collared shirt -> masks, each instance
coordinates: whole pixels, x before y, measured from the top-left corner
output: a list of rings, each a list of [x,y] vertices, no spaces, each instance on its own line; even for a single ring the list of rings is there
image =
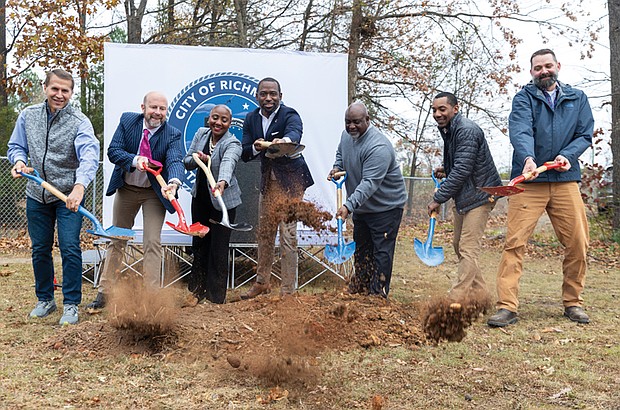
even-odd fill
[[[77,129],[77,134],[74,143],[75,150],[80,166],[76,169],[75,184],[79,183],[86,188],[95,177],[99,164],[99,150],[93,148],[93,139],[96,139],[91,123],[85,120],[80,123]],[[17,120],[12,134],[8,144],[9,148],[7,154],[9,161],[14,165],[18,160],[28,165],[28,156],[29,152],[26,134],[26,128],[24,115],[20,114]],[[51,121],[59,112],[51,113],[46,101],[46,106],[48,117],[48,128]]]
[[[259,109],[259,115],[261,116],[262,122],[262,126],[263,134],[266,140],[267,140],[267,132],[269,128],[280,108],[280,104],[276,110],[269,115],[269,117],[267,117],[262,114],[262,110]],[[252,145],[253,155],[257,155],[260,153]],[[282,139],[288,142],[291,142],[291,139],[288,137],[283,137]]]
[[[146,188],[151,186],[147,173],[135,170],[132,172],[126,173],[124,179],[127,184],[139,187]],[[144,130],[148,130],[148,136],[149,142],[153,135],[160,129],[163,124],[157,127],[150,129],[143,123],[142,135],[144,135]],[[137,159],[140,153],[140,143],[138,146],[138,150],[135,157],[133,158],[132,165],[134,168],[137,167]],[[176,178],[171,178],[167,183],[176,183],[177,185],[181,185],[181,181]]]

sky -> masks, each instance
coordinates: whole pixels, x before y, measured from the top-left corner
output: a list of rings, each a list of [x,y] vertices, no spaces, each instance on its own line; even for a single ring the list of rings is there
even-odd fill
[[[518,2],[522,12],[533,11],[534,18],[578,27],[584,25],[586,19],[593,21],[602,27],[591,58],[581,59],[582,48],[575,45],[571,47],[566,37],[554,36],[544,39],[536,24],[520,22],[507,23],[523,42],[517,46],[517,61],[524,71],[513,76],[513,84],[525,85],[531,80],[529,58],[534,51],[543,48],[553,49],[561,65],[559,80],[584,91],[589,98],[595,120],[595,129],[602,128],[606,131],[606,141],[600,145],[601,149],[593,158],[594,150],[588,149],[580,158],[587,163],[598,162],[605,166],[611,165],[612,158],[609,143],[609,132],[611,125],[611,113],[609,105],[603,103],[610,100],[609,64],[609,44],[606,0],[591,0],[587,5],[590,16],[581,17],[575,22],[557,16],[561,13],[555,7],[561,3],[556,0],[526,0]],[[485,126],[481,120],[480,124],[485,131],[496,165],[501,170],[509,170],[511,165],[512,148],[507,135],[502,134],[499,130]],[[409,119],[411,108],[407,103],[393,101],[387,105],[397,114]],[[579,3],[579,0],[568,0],[562,3]],[[506,104],[506,119],[509,113],[510,104]],[[517,90],[507,97],[510,102]],[[438,140],[440,140],[438,132],[433,130]],[[580,33],[587,34],[584,28]]]
[[[596,43],[592,58],[581,59],[581,49],[576,46],[570,46],[567,39],[562,37],[552,37],[545,42],[532,24],[515,24],[513,28],[523,41],[518,48],[518,61],[526,69],[514,78],[516,83],[524,85],[530,81],[531,77],[529,70],[529,58],[534,51],[543,48],[553,49],[561,66],[558,77],[560,81],[582,90],[588,95],[595,120],[595,129],[602,128],[606,131],[605,142],[600,145],[602,151],[589,149],[582,155],[581,160],[590,163],[596,162],[609,167],[612,161],[609,139],[611,124],[611,106],[603,104],[610,99],[611,85],[609,81],[610,64],[609,51],[609,39],[606,0],[591,0],[587,5],[590,12],[590,18],[603,28]],[[512,149],[506,150],[507,137],[494,135],[490,143],[497,166],[509,166],[512,153]],[[525,1],[532,8],[546,5],[547,1]],[[569,23],[578,26],[584,22],[578,21]],[[560,3],[552,0],[551,3]]]

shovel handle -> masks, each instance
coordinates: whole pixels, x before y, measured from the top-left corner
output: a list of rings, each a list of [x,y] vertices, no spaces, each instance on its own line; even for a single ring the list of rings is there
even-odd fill
[[[544,172],[548,170],[559,168],[565,165],[565,163],[561,162],[550,161],[544,163],[544,164],[535,169],[535,171],[525,173],[521,175],[516,177],[509,182],[508,186],[512,186],[530,179],[535,172],[539,173],[539,174]]]
[[[197,153],[193,153],[192,156],[197,165],[202,169],[206,176],[209,184],[211,188],[213,194],[216,198],[221,195],[219,190],[215,190],[216,182],[210,169],[211,161],[211,157],[207,155],[207,164],[204,163],[199,157]]]
[[[255,141],[258,142],[261,147],[264,148],[269,148],[273,143],[274,142],[266,141]]]

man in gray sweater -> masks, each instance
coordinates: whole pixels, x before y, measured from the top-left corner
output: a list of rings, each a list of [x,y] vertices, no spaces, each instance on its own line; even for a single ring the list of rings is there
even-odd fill
[[[355,250],[355,273],[349,284],[349,292],[384,296],[386,299],[389,292],[396,240],[407,195],[401,170],[396,161],[394,148],[389,140],[377,129],[371,125],[367,109],[363,103],[355,102],[348,107],[345,113],[345,127],[337,150],[335,163],[327,178],[331,180],[335,173],[341,171],[347,171],[346,187],[348,198],[341,208],[337,210],[337,216],[346,219],[349,214],[353,214]]]

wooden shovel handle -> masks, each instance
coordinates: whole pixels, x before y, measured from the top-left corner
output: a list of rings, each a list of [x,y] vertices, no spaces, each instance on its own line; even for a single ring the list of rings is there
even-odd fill
[[[67,201],[67,196],[56,188],[44,180],[42,183],[41,181],[41,186],[50,192],[55,196],[60,199],[64,202],[66,203]]]
[[[338,171],[332,175],[332,178],[337,179],[338,179],[343,176],[346,175],[346,171]]]
[[[202,169],[206,176],[214,196],[217,198],[220,194],[219,190],[215,190],[216,182],[210,169],[211,161],[211,157],[207,155],[207,164],[204,163],[199,157],[197,153],[193,153],[192,156],[197,165]]]
[[[265,148],[269,148],[273,143],[274,142],[264,141],[255,141],[258,142],[261,147]]]

